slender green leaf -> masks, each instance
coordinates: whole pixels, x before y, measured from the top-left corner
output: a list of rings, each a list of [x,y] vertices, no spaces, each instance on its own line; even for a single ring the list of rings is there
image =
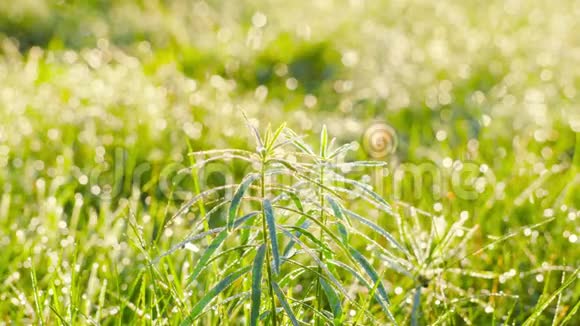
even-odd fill
[[[167,256],[184,247],[187,243],[195,241],[206,237],[209,235],[220,233],[227,229],[224,227],[220,227],[212,229],[205,232],[200,233],[191,235],[187,237],[183,240],[177,244],[173,246],[167,251],[155,258],[152,262],[154,264],[159,262],[161,258]],[[258,214],[258,212],[251,212],[240,218],[234,221],[234,229],[242,225],[246,222],[252,217]]]
[[[358,214],[346,209],[342,210],[360,222],[368,226],[375,231],[381,235],[389,242],[394,246],[406,254],[408,253],[406,249],[395,240],[393,236],[381,227],[367,219]]]
[[[291,192],[287,191],[289,192],[285,192],[292,200],[297,209],[303,212],[304,210],[304,208],[300,199],[295,193]]]
[[[375,298],[376,292],[380,283],[376,282],[374,286],[371,289],[369,285],[369,291],[366,298],[364,299],[364,303],[361,304],[362,307],[371,307],[370,304],[372,300],[372,298]],[[362,315],[362,313],[366,311],[364,309],[360,309],[357,314],[355,318],[355,326],[358,322],[358,321]]]
[[[522,325],[525,326],[529,325],[533,325],[537,319],[542,313],[552,302],[552,301],[556,299],[560,293],[570,286],[577,278],[580,271],[579,267],[559,288],[546,299],[538,305],[535,308],[531,315]]]
[[[339,237],[330,230],[325,224],[321,222],[319,218],[309,215],[309,214],[298,211],[291,208],[280,206],[275,206],[280,209],[292,212],[304,217],[313,222],[321,228],[323,232],[329,236],[339,247],[345,254],[348,259],[352,262],[356,264],[356,262],[352,256],[351,256],[348,244],[344,244]],[[298,242],[298,238],[288,232],[291,235],[287,236],[292,240],[293,240],[297,243],[302,247],[305,246],[300,242]]]
[[[451,318],[458,312],[454,309],[449,309],[436,320],[431,326],[436,326],[441,324],[446,325],[447,325],[454,324],[449,322],[455,319]],[[508,325],[506,322],[504,325]],[[446,322],[448,323],[443,323]]]
[[[372,189],[369,185],[362,183],[358,181],[343,177],[335,173],[334,176],[339,181],[352,185],[358,189],[362,190],[366,194],[371,196],[376,202],[378,202],[387,213],[392,214],[392,207],[384,198],[374,191]]]
[[[310,269],[305,267],[299,266],[301,268],[292,269],[292,270],[285,273],[283,275],[278,281],[280,286],[283,287],[288,286],[286,285],[292,286],[291,283],[295,281],[297,277],[298,277],[304,274],[309,271],[310,271]],[[282,257],[281,260],[282,265],[283,265],[287,262],[294,263],[294,261],[290,259]]]
[[[235,315],[235,312],[233,310],[241,308],[245,303],[247,299],[251,296],[251,291],[243,291],[245,292],[238,293],[222,299],[214,304],[211,308],[216,309],[223,308],[217,311],[224,311],[233,312],[231,315]],[[206,309],[196,318],[199,319],[212,310]],[[227,305],[228,303],[232,303],[231,305]]]
[[[246,176],[235,192],[232,200],[230,204],[229,211],[227,227],[229,232],[233,228],[235,219],[237,212],[238,208],[245,193],[253,181],[259,178],[259,174],[251,174]]]
[[[269,123],[268,126],[266,129],[266,133],[264,139],[264,143],[266,147],[266,149],[268,149],[272,135],[271,125]]]
[[[283,255],[281,255],[285,258],[289,258],[291,251],[293,248],[295,244],[295,242],[291,239],[288,243],[283,251]],[[300,229],[306,229],[310,226],[312,222],[310,220],[306,220],[306,217],[302,216],[298,222]],[[297,231],[293,234],[298,238],[302,235],[300,231]]]
[[[288,169],[294,172],[298,171],[297,170],[295,166],[293,166],[291,162],[281,159],[276,158],[272,158],[267,160],[266,163],[267,164],[277,163],[282,165]]]
[[[286,128],[285,130],[289,135],[291,140],[292,138],[292,143],[299,149],[308,154],[315,156],[315,154],[311,147],[302,140],[295,132],[290,129]]]
[[[334,316],[334,325],[341,325],[342,315],[342,307],[340,299],[337,294],[334,290],[323,278],[319,277],[319,281],[325,293],[329,303]]]
[[[275,281],[272,281],[272,283],[273,289],[280,302],[280,303],[294,326],[298,326],[300,325],[285,297],[285,296],[279,286]]]
[[[242,228],[240,232],[240,243],[243,244],[248,244],[248,240],[249,241],[252,229],[250,228]],[[248,225],[254,225],[255,216],[258,214],[254,214],[249,220],[248,218]],[[238,227],[236,226],[234,226],[234,229]]]
[[[197,262],[189,278],[189,283],[193,282],[202,271],[208,266],[208,262],[211,257],[215,251],[219,248],[226,238],[228,234],[227,231],[223,231],[217,235],[212,241],[208,247],[203,253]]]
[[[355,161],[353,162],[349,162],[333,164],[330,166],[337,168],[345,168],[364,167],[382,167],[387,165],[386,162],[378,161]]]
[[[362,254],[355,249],[351,247],[351,252],[353,256],[359,263],[363,269],[371,279],[373,283],[377,282],[381,282],[378,287],[378,291],[382,298],[387,302],[389,302],[389,299],[386,290],[382,284],[378,274],[374,268]]]
[[[230,286],[239,278],[248,272],[253,267],[249,266],[246,266],[228,275],[223,279],[200,299],[195,305],[192,309],[188,317],[180,324],[181,326],[192,325],[197,318],[203,311],[206,306],[220,293]]]
[[[229,184],[227,185],[221,186],[207,190],[203,192],[198,194],[191,199],[185,204],[181,206],[177,212],[163,224],[166,225],[178,217],[182,215],[192,206],[198,201],[217,192],[222,190],[236,187],[236,184]]]
[[[321,251],[325,257],[329,259],[332,258],[333,254],[333,250],[326,244],[325,244],[323,240],[311,233],[305,229],[299,227],[293,226],[289,226],[291,227],[285,227],[289,229],[296,230],[300,235],[304,235],[307,238],[311,240],[316,246],[315,247]]]
[[[553,222],[557,218],[555,217],[546,219],[543,221],[530,226],[523,226],[516,230],[500,237],[493,241],[487,244],[481,248],[464,256],[459,257],[447,265],[449,266],[453,265],[469,257],[478,255],[483,252],[495,246],[499,243],[507,240],[508,239],[516,236],[522,232],[527,229],[532,230],[536,229],[545,224]]]
[[[254,155],[255,153],[247,150],[239,149],[217,149],[198,151],[193,151],[192,148],[191,144],[188,140],[188,148],[191,152],[186,155],[191,156],[204,156],[218,154],[236,154],[234,153],[243,154],[249,156]]]
[[[299,178],[302,179],[303,179],[310,183],[314,184],[319,187],[338,197],[339,196],[337,192],[333,189],[332,188],[325,185],[303,173],[296,171],[295,175]]]
[[[67,321],[65,319],[58,311],[54,306],[50,305],[49,306],[49,307],[57,317],[61,324],[64,325],[68,326],[69,325]]]
[[[415,290],[414,298],[413,301],[413,305],[411,315],[411,325],[414,326],[418,326],[419,324],[420,305],[420,301],[422,286],[417,286]]]
[[[244,224],[253,217],[257,215],[258,213],[259,212],[255,211],[247,214],[234,221],[234,229],[238,228],[239,227]]]
[[[335,150],[329,155],[328,159],[331,159],[339,155],[352,149],[352,145],[350,142],[339,147]]]
[[[236,253],[237,259],[235,259],[232,263],[233,266],[237,263],[241,262],[243,256],[244,257],[252,250],[257,246],[254,245],[239,245],[234,247],[226,249],[214,255],[208,263],[212,263],[212,262],[216,261],[222,257],[227,257],[231,254]]]
[[[273,257],[274,265],[274,273],[277,275],[280,269],[280,257],[278,247],[278,243],[276,233],[276,226],[273,209],[270,200],[264,199],[263,203],[264,207],[265,216],[268,227],[271,247]]]
[[[292,302],[296,305],[299,305],[305,308],[315,316],[317,316],[324,320],[327,324],[332,324],[333,322],[328,316],[327,314],[322,311],[318,310],[317,307],[307,304],[304,300],[296,299],[289,297],[288,300]],[[302,322],[302,325],[307,325],[306,323]]]
[[[504,323],[504,325],[510,325],[514,324],[511,322],[512,317],[516,307],[518,304],[518,300],[517,297],[514,303],[510,309]]]
[[[286,128],[286,124],[285,122],[281,124],[274,133],[272,137],[267,144],[267,148],[269,152],[272,149],[283,130]]]
[[[326,198],[329,203],[330,204],[335,216],[340,220],[337,223],[337,225],[338,231],[344,244],[348,244],[349,240],[348,241],[349,236],[348,232],[342,221],[346,220],[343,214],[342,209],[338,203],[331,197],[327,195]]]
[[[289,238],[293,240],[303,249],[305,253],[309,255],[316,263],[325,273],[330,281],[337,287],[344,296],[350,299],[348,292],[340,283],[332,273],[326,264],[320,260],[318,256],[307,246],[300,240],[296,237],[289,231],[281,227],[281,231]]]
[[[255,257],[252,270],[252,281],[251,304],[251,310],[250,325],[253,326],[257,325],[259,316],[261,300],[261,292],[262,270],[266,248],[265,244],[262,244],[258,250]]]
[[[332,139],[331,137],[330,143],[329,141],[326,149],[326,153],[332,152],[336,142],[336,138],[334,136]]]
[[[381,306],[382,309],[393,322],[396,323],[394,317],[388,308],[388,306],[390,303],[387,292],[378,274],[374,268],[367,260],[362,254],[353,248],[351,248],[351,253],[367,274],[370,277],[374,284],[379,283],[377,288],[377,292],[375,295],[375,297]]]
[[[580,309],[580,299],[568,313],[565,318],[561,321],[560,325],[562,326],[567,325],[578,312]]]
[[[242,111],[243,116],[246,121],[246,123],[248,127],[252,132],[256,140],[257,145],[259,150],[262,148],[264,148],[264,144],[258,131],[255,126],[252,125],[249,120],[245,113],[245,112]]]
[[[331,207],[336,217],[341,220],[345,220],[345,217],[339,204],[330,196],[327,195],[325,196]]]
[[[326,125],[323,125],[322,130],[320,136],[320,155],[322,158],[326,158],[326,154],[328,141],[328,137]]]
[[[34,295],[34,299],[36,314],[37,314],[38,322],[40,326],[44,325],[44,321],[42,317],[43,316],[41,307],[39,291],[38,290],[36,274],[35,268],[33,263],[29,260],[29,262],[31,262],[31,269],[30,274],[32,282],[32,286]]]
[[[367,289],[371,289],[371,287],[367,280],[359,273],[352,267],[340,261],[334,260],[328,260],[327,262],[335,266],[340,267],[346,270],[347,271],[362,283]]]
[[[184,173],[185,174],[191,174],[190,169],[195,169],[193,170],[199,169],[208,164],[212,162],[226,160],[238,159],[250,163],[256,163],[260,161],[254,156],[247,156],[229,153],[225,153],[217,156],[210,157],[206,159],[196,161],[196,163],[190,167],[179,170],[178,174]]]

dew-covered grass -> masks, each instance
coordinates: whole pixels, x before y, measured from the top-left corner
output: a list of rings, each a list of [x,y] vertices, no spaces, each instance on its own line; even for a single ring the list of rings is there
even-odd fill
[[[580,320],[578,269],[580,265],[580,44],[578,38],[580,7],[575,1],[363,1],[103,1],[67,2],[28,0],[0,2],[0,319],[0,324],[83,325],[275,324],[412,325],[577,325]]]

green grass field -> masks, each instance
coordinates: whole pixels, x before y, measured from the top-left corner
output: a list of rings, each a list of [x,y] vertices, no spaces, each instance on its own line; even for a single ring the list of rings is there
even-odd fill
[[[266,1],[110,0],[78,1],[0,1],[0,325],[580,325],[580,36],[580,5],[574,1],[389,1],[365,0]]]

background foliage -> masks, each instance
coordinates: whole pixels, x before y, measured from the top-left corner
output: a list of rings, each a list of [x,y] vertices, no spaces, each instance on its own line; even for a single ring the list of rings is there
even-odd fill
[[[173,324],[185,318],[217,276],[205,272],[190,289],[182,285],[207,244],[202,241],[174,254],[154,272],[146,263],[188,235],[200,211],[192,210],[169,227],[164,224],[196,191],[242,180],[248,166],[232,161],[204,169],[201,189],[196,189],[196,179],[178,171],[195,163],[188,152],[224,148],[255,149],[240,110],[244,110],[259,131],[284,122],[314,146],[324,124],[337,144],[352,143],[354,150],[345,159],[369,160],[362,136],[373,121],[386,122],[395,129],[399,140],[396,152],[385,157],[391,177],[399,166],[427,164],[443,174],[441,184],[427,177],[417,191],[411,178],[404,178],[399,196],[392,183],[380,184],[377,190],[415,224],[417,246],[427,245],[432,228],[449,231],[460,220],[465,233],[477,225],[473,235],[460,247],[467,253],[477,253],[438,283],[427,285],[419,323],[462,323],[487,324],[509,319],[521,323],[537,311],[540,325],[565,320],[578,305],[580,290],[575,274],[567,288],[557,292],[580,264],[579,236],[580,89],[580,5],[574,1],[363,1],[359,0],[271,1],[68,1],[28,0],[0,2],[0,246],[0,322],[84,324]],[[357,246],[380,272],[395,306],[395,319],[404,324],[410,320],[415,284],[383,265],[377,248],[361,242]],[[469,163],[483,174],[461,177],[478,195],[465,199],[453,192],[450,170]],[[393,223],[369,207],[354,205],[398,238],[405,238]],[[224,225],[227,213],[218,211],[210,226]],[[371,184],[374,176],[366,170],[352,176]],[[223,310],[206,318],[208,323],[218,323]],[[414,223],[418,208],[426,219]],[[482,176],[487,171],[493,172],[493,181]],[[485,247],[507,235],[507,240]]]

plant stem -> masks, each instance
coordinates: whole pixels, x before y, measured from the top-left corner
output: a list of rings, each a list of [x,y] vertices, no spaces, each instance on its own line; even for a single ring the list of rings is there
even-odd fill
[[[324,204],[325,204],[324,199],[324,188],[323,190],[324,182],[324,164],[320,168],[320,172],[319,176],[320,182],[319,200],[320,204],[320,222],[325,225]],[[320,313],[322,305],[321,290],[320,276],[317,276],[316,297],[317,302],[316,307]],[[321,325],[321,318],[317,314],[315,325]],[[322,252],[322,251],[319,251],[319,258],[322,263],[324,258]],[[323,231],[321,227],[319,238],[322,242],[323,236]],[[319,265],[317,275],[322,275],[322,269]]]
[[[268,236],[266,224],[266,218],[265,209],[262,201],[262,230],[264,239],[264,243],[266,246],[266,263],[268,280],[268,284],[271,302],[271,309],[272,313],[271,315],[272,325],[276,326],[277,322],[276,311],[276,307],[275,300],[272,283],[272,276],[270,260],[270,246],[268,246]],[[265,198],[265,163],[266,159],[265,154],[262,158],[261,173],[261,196],[262,200]]]

